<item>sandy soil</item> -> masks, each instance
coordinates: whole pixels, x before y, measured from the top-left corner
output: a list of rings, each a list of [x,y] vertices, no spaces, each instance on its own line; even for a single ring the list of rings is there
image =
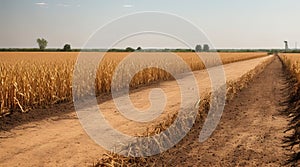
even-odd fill
[[[280,90],[282,83],[280,63],[277,59],[265,71],[249,88],[244,91],[234,100],[227,105],[222,121],[214,135],[207,142],[200,144],[197,139],[199,132],[192,133],[185,138],[176,149],[172,149],[164,155],[169,162],[157,160],[158,163],[183,165],[240,165],[252,163],[277,165],[284,159],[283,155],[284,151],[281,147],[282,132],[286,125],[288,120],[277,114],[278,105],[280,98]],[[1,119],[0,144],[1,149],[0,166],[84,166],[91,165],[106,151],[94,143],[86,134],[82,128],[76,116],[72,104],[62,104],[47,109],[39,109],[30,113],[21,115],[14,115]],[[166,90],[169,102],[166,107],[164,113],[157,121],[162,120],[170,114],[174,114],[178,107],[178,88],[175,81],[167,81],[133,91],[131,97],[137,108],[149,105],[148,99],[140,98],[146,95],[152,87],[158,87]],[[108,120],[115,120],[111,124],[117,129],[129,134],[139,134],[144,132],[146,128],[135,124],[130,121],[120,117],[110,99],[106,97],[99,106],[103,111]],[[244,74],[253,69],[267,58],[260,58],[251,60],[224,65],[227,81],[236,81]],[[210,89],[208,74],[202,71],[195,72],[202,93]]]
[[[198,142],[199,131],[204,122],[199,122],[185,139],[174,148],[160,156],[153,158],[157,165],[176,166],[282,166],[286,161],[288,152],[283,145],[283,140],[286,135],[284,132],[288,126],[288,119],[279,112],[284,108],[280,104],[284,99],[281,89],[285,88],[285,77],[281,67],[281,63],[277,57],[250,85],[249,87],[243,90],[231,101],[226,106],[221,121],[217,129],[209,139],[203,143]]]

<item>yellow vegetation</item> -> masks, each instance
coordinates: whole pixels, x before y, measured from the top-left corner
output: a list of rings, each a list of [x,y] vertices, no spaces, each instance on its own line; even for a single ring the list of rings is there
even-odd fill
[[[297,79],[299,83],[300,81],[300,54],[291,54],[283,53],[285,54],[280,54],[280,57],[281,59],[284,63],[289,69],[292,73]]]
[[[72,100],[72,77],[75,63],[79,53],[73,52],[0,52],[0,115],[14,111],[19,111],[26,112],[33,108],[42,107],[53,104]],[[111,92],[111,81],[114,71],[117,66],[129,53],[113,53],[111,52],[106,54],[97,71],[96,86],[96,94]],[[155,81],[172,79],[172,76],[168,73],[162,70],[155,68],[150,68],[139,72],[133,78],[130,83],[130,87],[135,87],[140,85],[149,84]],[[266,53],[220,53],[223,64],[249,59],[265,56],[268,54]],[[178,55],[189,65],[192,70],[200,70],[205,68],[204,64],[195,53],[175,53]],[[180,62],[164,62],[175,69],[177,73],[180,72]],[[163,57],[165,53],[149,53],[139,52],[138,54],[142,57],[150,57],[154,55],[160,55]],[[215,58],[211,57],[204,61],[211,61],[207,63],[213,65]],[[91,56],[99,54],[90,52],[85,56]],[[206,57],[210,56],[209,53],[200,53],[207,56]],[[132,65],[138,66],[138,62]]]

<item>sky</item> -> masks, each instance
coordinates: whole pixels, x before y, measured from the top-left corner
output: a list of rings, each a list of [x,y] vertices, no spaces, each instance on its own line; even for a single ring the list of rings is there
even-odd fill
[[[48,41],[48,48],[62,48],[64,44],[69,43],[74,48],[82,48],[96,30],[121,17],[139,12],[150,11],[169,13],[183,18],[203,31],[206,36],[216,48],[284,48],[284,40],[288,40],[290,48],[296,48],[296,43],[300,46],[300,12],[299,8],[300,4],[300,0],[190,0],[21,0],[0,0],[0,19],[1,23],[0,34],[0,48],[31,48],[38,47],[36,39],[42,37]],[[152,47],[150,45],[143,43],[144,39],[152,39],[148,34],[143,37],[137,37],[129,39],[127,45],[125,40],[119,47],[128,46]],[[169,41],[158,43],[164,39],[154,38],[158,46],[167,48],[172,46],[172,44],[168,45]],[[177,29],[182,32],[189,31],[186,29],[179,29],[178,25],[168,24],[170,30]],[[104,38],[102,43],[108,42],[108,38]],[[115,36],[112,31],[107,35]],[[157,25],[165,21],[158,20]],[[122,24],[118,30],[122,32]],[[98,45],[100,48],[107,47]]]

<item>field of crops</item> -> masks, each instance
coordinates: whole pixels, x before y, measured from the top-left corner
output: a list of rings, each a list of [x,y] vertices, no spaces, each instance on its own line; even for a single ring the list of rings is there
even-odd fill
[[[295,78],[296,76],[299,82],[300,80],[300,54],[281,54],[280,56],[281,58],[285,64],[289,69],[295,76]]]
[[[46,53],[44,52],[0,52],[0,92],[0,115],[16,111],[27,112],[34,108],[47,106],[53,104],[72,100],[72,78],[74,70],[74,66],[77,59],[78,53],[72,52],[59,53],[53,52]],[[129,53],[107,53],[99,66],[95,83],[96,90],[96,94],[111,92],[111,82],[114,71],[118,65]],[[172,74],[156,68],[149,68],[141,71],[134,76],[130,82],[130,87],[134,88],[139,85],[150,84],[155,81],[172,79]],[[140,61],[152,61],[153,64],[163,61],[163,64],[174,69],[174,73],[179,73],[184,72],[180,67],[184,65],[182,61],[170,61],[164,58],[155,60],[152,58],[159,56],[163,57],[165,53],[138,53],[132,53],[140,56]],[[244,60],[265,56],[268,53],[220,53],[223,64]],[[200,70],[205,68],[204,64],[195,53],[177,53],[192,70]],[[203,53],[205,58],[206,64],[213,66],[216,58],[206,53]],[[87,58],[96,55],[100,53],[84,53]],[[138,66],[140,63],[132,63],[132,66]]]
[[[291,75],[289,85],[290,83],[290,89],[285,91],[289,93],[288,97],[290,98],[285,102],[290,106],[286,109],[284,113],[289,116],[290,120],[289,126],[287,131],[291,131],[291,134],[287,137],[286,138],[285,142],[291,149],[293,151],[288,162],[292,164],[298,164],[294,166],[299,166],[300,144],[300,111],[299,105],[300,103],[300,54],[280,54],[279,56],[285,65],[288,69]]]

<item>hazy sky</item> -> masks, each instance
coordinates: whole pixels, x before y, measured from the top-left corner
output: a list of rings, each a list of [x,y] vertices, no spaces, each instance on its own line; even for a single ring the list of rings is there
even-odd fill
[[[87,41],[89,37],[96,29],[117,18],[126,15],[137,12],[146,11],[158,11],[172,13],[182,17],[188,20],[204,31],[213,44],[218,48],[283,48],[283,41],[288,40],[291,48],[295,47],[297,41],[300,49],[300,0],[60,0],[0,0],[0,19],[1,23],[0,34],[0,48],[5,47],[37,47],[36,40],[39,37],[43,37],[48,40],[48,47],[55,47],[61,48],[65,43],[69,43],[75,48],[80,48]],[[170,25],[170,30],[177,27],[173,25]]]

